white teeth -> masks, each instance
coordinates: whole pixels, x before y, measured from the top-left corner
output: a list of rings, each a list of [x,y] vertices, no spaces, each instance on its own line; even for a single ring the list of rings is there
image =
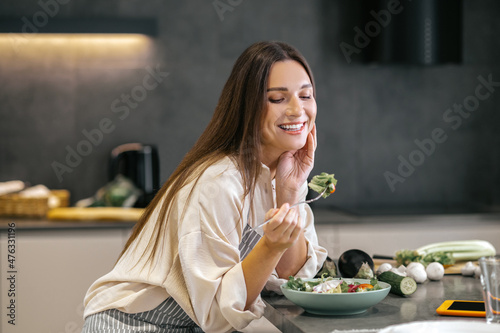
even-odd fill
[[[280,125],[279,127],[285,130],[289,130],[291,131],[298,130],[302,128],[303,124],[296,124],[294,125]]]

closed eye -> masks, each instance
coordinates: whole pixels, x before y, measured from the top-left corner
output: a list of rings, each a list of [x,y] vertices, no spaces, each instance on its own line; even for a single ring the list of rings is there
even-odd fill
[[[285,98],[275,99],[269,98],[269,100],[271,103],[275,103],[276,104],[281,103],[284,99]]]

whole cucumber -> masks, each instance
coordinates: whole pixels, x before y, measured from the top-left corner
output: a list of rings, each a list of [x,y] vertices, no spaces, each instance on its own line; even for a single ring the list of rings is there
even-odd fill
[[[391,293],[401,296],[407,296],[412,294],[416,291],[417,287],[417,283],[414,279],[410,277],[406,277],[402,276],[390,271],[387,271],[382,273],[378,276],[378,280],[390,284],[391,288]]]

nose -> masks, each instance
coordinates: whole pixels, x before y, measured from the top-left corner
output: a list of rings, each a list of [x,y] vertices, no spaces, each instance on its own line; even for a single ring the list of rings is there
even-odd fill
[[[287,106],[286,115],[292,117],[296,117],[301,116],[304,111],[303,109],[302,102],[298,96],[293,96],[290,100]]]

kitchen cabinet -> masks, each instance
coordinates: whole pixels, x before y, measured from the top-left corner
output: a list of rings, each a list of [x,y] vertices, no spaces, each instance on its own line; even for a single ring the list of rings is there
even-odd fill
[[[18,333],[32,332],[55,333],[67,333],[80,332],[83,325],[83,298],[91,283],[111,269],[126,241],[130,231],[130,227],[104,229],[100,228],[55,228],[32,230],[26,230],[21,227],[22,223],[18,222],[15,232],[15,261],[8,262],[8,231],[4,228],[0,233],[0,254],[1,270],[0,274],[1,302],[1,332]],[[13,301],[15,305],[14,318],[8,316],[12,311],[7,308]],[[9,293],[9,289],[15,291],[15,296]],[[13,318],[15,325],[9,323]],[[14,269],[8,266],[13,263]]]

